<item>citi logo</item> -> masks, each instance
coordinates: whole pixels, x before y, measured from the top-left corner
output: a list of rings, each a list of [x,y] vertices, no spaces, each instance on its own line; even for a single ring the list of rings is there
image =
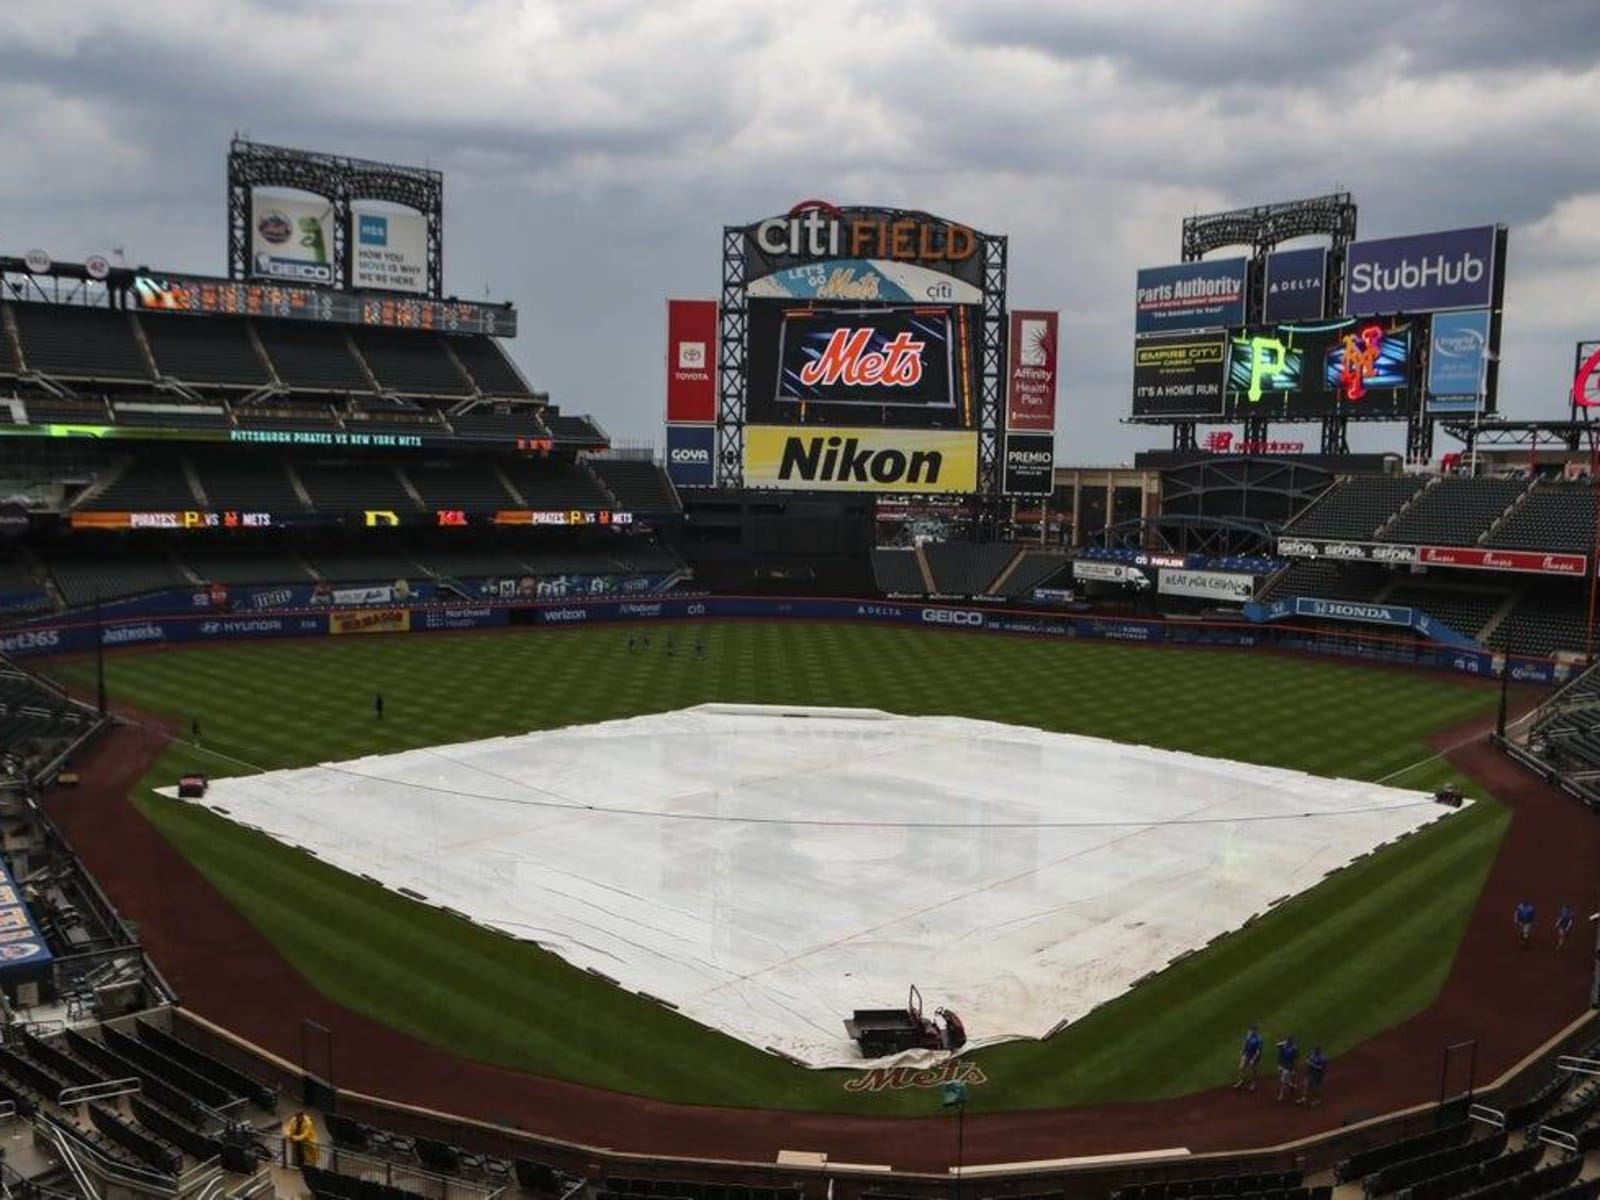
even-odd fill
[[[984,615],[977,612],[930,608],[922,610],[921,619],[924,623],[952,626],[977,627],[984,625]]]
[[[1357,295],[1375,294],[1428,287],[1455,286],[1480,282],[1485,276],[1487,265],[1483,258],[1469,252],[1464,252],[1452,261],[1441,254],[1417,261],[1402,258],[1398,263],[1388,266],[1377,263],[1360,263],[1353,266],[1350,273],[1350,292]]]

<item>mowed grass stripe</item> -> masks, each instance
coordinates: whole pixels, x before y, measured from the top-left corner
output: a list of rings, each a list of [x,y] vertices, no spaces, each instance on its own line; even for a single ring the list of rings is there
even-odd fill
[[[136,798],[149,817],[321,992],[392,1026],[482,1061],[675,1101],[884,1113],[926,1111],[926,1095],[844,1093],[841,1073],[797,1069],[595,979],[531,945],[490,933],[371,885],[205,811],[151,794],[191,765],[219,775],[327,761],[653,712],[709,701],[869,706],[910,714],[958,714],[1344,776],[1433,788],[1451,776],[1426,746],[1429,734],[1490,710],[1495,693],[1444,679],[1248,652],[1170,650],[1105,643],[1063,643],[845,625],[727,623],[651,629],[652,647],[629,655],[626,630],[531,631],[492,637],[372,638],[289,644],[254,643],[111,658],[107,673],[113,695],[203,727],[204,746],[239,760],[234,765],[175,744]],[[1243,1024],[1258,1019],[1340,1052],[1427,1006],[1442,982],[1510,814],[1484,797],[1483,802],[1341,873],[1048,1040],[998,1047],[977,1056],[992,1081],[980,1093],[985,1109],[1149,1099],[1209,1087],[1227,1079]],[[77,683],[92,679],[91,663],[60,668]],[[385,720],[372,716],[373,693],[385,695]]]

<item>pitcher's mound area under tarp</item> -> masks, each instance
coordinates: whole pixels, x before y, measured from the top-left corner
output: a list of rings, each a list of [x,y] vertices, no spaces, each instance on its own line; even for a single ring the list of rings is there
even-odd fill
[[[1418,792],[963,718],[904,717],[868,710],[707,705],[676,712],[213,781],[203,804],[335,864],[529,941],[677,1007],[692,1019],[819,1067],[861,1064],[841,1022],[856,1009],[897,1006],[915,982],[929,1003],[959,1011],[974,1045],[1046,1034],[1366,852],[1450,812]]]

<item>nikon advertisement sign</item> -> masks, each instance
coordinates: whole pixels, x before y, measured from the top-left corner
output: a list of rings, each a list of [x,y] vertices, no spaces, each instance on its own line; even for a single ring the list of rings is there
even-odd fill
[[[797,427],[749,426],[745,427],[744,478],[746,486],[784,489],[931,494],[936,493],[968,493],[976,490],[978,449],[976,432],[842,427]]]

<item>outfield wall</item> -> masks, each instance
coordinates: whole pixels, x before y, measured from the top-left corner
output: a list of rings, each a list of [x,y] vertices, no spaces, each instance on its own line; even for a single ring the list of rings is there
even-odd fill
[[[519,626],[570,627],[600,624],[708,619],[829,620],[982,633],[1188,646],[1275,647],[1323,655],[1442,670],[1481,677],[1499,677],[1506,665],[1504,655],[1456,642],[1421,642],[1391,633],[1360,632],[1347,616],[1334,627],[1297,624],[1296,619],[1316,617],[1315,611],[1263,610],[1254,619],[1225,622],[1107,616],[884,600],[664,595],[651,597],[587,599],[541,603],[456,602],[327,610],[303,608],[244,614],[187,613],[161,616],[132,616],[103,612],[100,622],[83,618],[32,623],[0,635],[0,653],[22,658],[84,653],[101,646],[108,649],[245,640],[482,630]],[[1517,658],[1509,664],[1513,682],[1546,686],[1564,682],[1574,668],[1545,659]],[[1375,626],[1402,625],[1389,614]]]

